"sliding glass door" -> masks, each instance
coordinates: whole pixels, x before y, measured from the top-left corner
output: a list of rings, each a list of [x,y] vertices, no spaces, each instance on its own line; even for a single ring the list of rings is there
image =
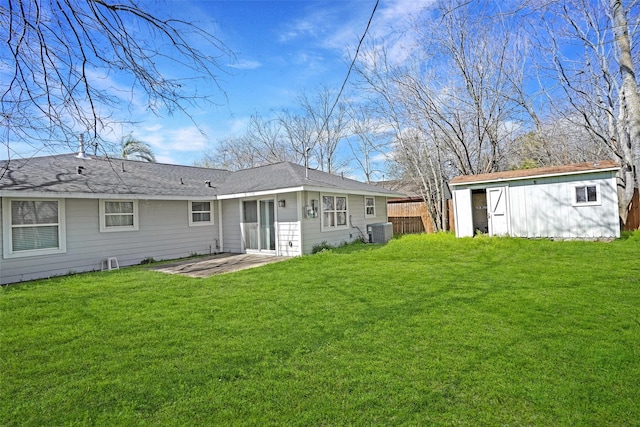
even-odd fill
[[[243,236],[246,250],[263,251],[275,251],[275,207],[273,198],[264,200],[252,201],[243,201]]]

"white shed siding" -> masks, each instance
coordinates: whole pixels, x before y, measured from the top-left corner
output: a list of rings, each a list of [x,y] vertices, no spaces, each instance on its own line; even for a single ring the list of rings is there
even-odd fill
[[[222,226],[223,230],[223,252],[240,253],[244,251],[242,244],[241,226],[240,222],[242,217],[241,203],[238,199],[222,200],[222,212],[223,222]]]
[[[614,173],[610,171],[593,173],[576,175],[566,175],[490,183],[461,185],[453,189],[456,219],[456,233],[458,237],[472,235],[471,204],[467,199],[473,189],[507,186],[510,227],[509,236],[536,238],[544,237],[563,238],[584,238],[619,237],[619,223],[617,201],[616,179]],[[575,186],[594,185],[599,186],[599,203],[594,205],[574,205]]]
[[[553,237],[572,238],[587,237],[591,238],[600,237],[613,237],[619,235],[619,222],[617,214],[617,206],[615,182],[615,178],[600,174],[600,176],[579,177],[563,176],[536,180],[535,185],[532,180],[512,183],[510,188],[512,224],[512,235],[527,237]],[[574,205],[575,187],[583,185],[597,185],[600,189],[600,204],[580,206]]]
[[[137,264],[145,258],[153,258],[157,260],[178,258],[196,254],[205,254],[214,251],[218,232],[217,224],[203,226],[189,227],[188,201],[139,201],[139,231],[129,231],[101,233],[99,227],[99,201],[95,199],[66,199],[66,253],[53,255],[5,259],[1,259],[0,276],[0,283],[8,283],[66,274],[70,272],[100,270],[102,261],[108,257],[117,257],[120,266]]]

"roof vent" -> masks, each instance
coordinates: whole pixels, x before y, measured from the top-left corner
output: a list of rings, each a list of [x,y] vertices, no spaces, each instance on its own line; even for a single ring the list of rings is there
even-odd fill
[[[211,187],[211,183],[210,180],[206,180],[205,183],[206,186],[210,188]]]
[[[76,156],[77,158],[86,159],[90,159],[90,157],[86,155],[84,145],[84,139],[82,134],[81,133],[78,137],[79,141],[79,151],[77,155]]]
[[[83,171],[86,168],[83,166],[78,166],[77,169],[77,173],[78,175],[82,175]]]

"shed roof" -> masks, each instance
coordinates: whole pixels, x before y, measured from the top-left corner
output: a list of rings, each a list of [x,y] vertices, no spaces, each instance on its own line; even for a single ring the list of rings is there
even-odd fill
[[[528,179],[540,177],[580,174],[598,172],[608,170],[617,170],[620,166],[616,161],[610,160],[602,160],[604,161],[577,163],[560,166],[554,166],[528,169],[498,172],[474,175],[469,175],[457,176],[450,181],[450,185],[453,186],[474,183],[478,183],[500,181],[507,181],[523,179]]]
[[[79,158],[74,154],[66,154],[7,161],[0,161],[0,175],[4,174],[0,180],[0,196],[18,192],[26,194],[64,195],[68,197],[119,197],[159,199],[214,198],[260,192],[276,192],[283,189],[314,189],[395,196],[400,194],[357,181],[315,170],[309,170],[309,179],[305,178],[305,167],[285,162],[235,172],[219,169],[144,162],[103,157]]]

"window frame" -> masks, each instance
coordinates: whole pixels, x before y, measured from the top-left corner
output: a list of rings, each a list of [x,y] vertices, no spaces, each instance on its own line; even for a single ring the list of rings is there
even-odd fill
[[[572,205],[577,207],[584,206],[594,206],[602,204],[601,200],[600,185],[595,183],[589,183],[587,184],[576,184],[572,186]],[[588,200],[589,192],[588,187],[595,188],[596,199],[591,201]],[[578,189],[584,188],[585,195],[586,201],[578,201]]]
[[[320,215],[321,223],[321,231],[331,231],[349,228],[349,202],[347,194],[320,194],[320,205],[321,211]],[[325,209],[324,197],[333,197],[333,209]],[[325,226],[325,213],[328,213],[331,212],[333,216],[333,225]],[[337,198],[345,198],[345,209],[337,210]],[[345,213],[345,225],[338,225],[338,213]]]
[[[65,199],[45,198],[2,198],[2,208],[3,246],[3,258],[15,258],[59,254],[66,253],[66,230]],[[57,223],[27,225],[23,225],[16,227],[12,224],[13,220],[12,215],[12,201],[47,202],[57,202]],[[38,226],[53,226],[57,226],[58,236],[58,246],[54,248],[31,249],[14,251],[13,247],[13,228],[22,228]]]
[[[370,196],[365,196],[364,198],[364,202],[365,218],[372,218],[376,216],[376,201],[374,196],[368,197]],[[373,201],[373,205],[369,206],[367,203],[368,199]],[[372,208],[374,213],[370,214],[368,212],[368,208]]]
[[[99,202],[100,228],[100,232],[110,232],[133,231],[139,231],[139,217],[138,200],[132,199],[100,199]],[[106,212],[106,203],[112,203],[110,202],[125,203],[132,203],[133,211],[131,214],[133,218],[133,225],[121,226],[106,226],[106,216],[108,215]],[[119,215],[125,215],[123,212]]]
[[[209,200],[188,200],[189,220],[189,226],[201,226],[214,225],[214,205],[213,201]],[[193,216],[194,213],[209,213],[209,221],[194,221]],[[209,203],[209,210],[193,210],[193,203]]]

